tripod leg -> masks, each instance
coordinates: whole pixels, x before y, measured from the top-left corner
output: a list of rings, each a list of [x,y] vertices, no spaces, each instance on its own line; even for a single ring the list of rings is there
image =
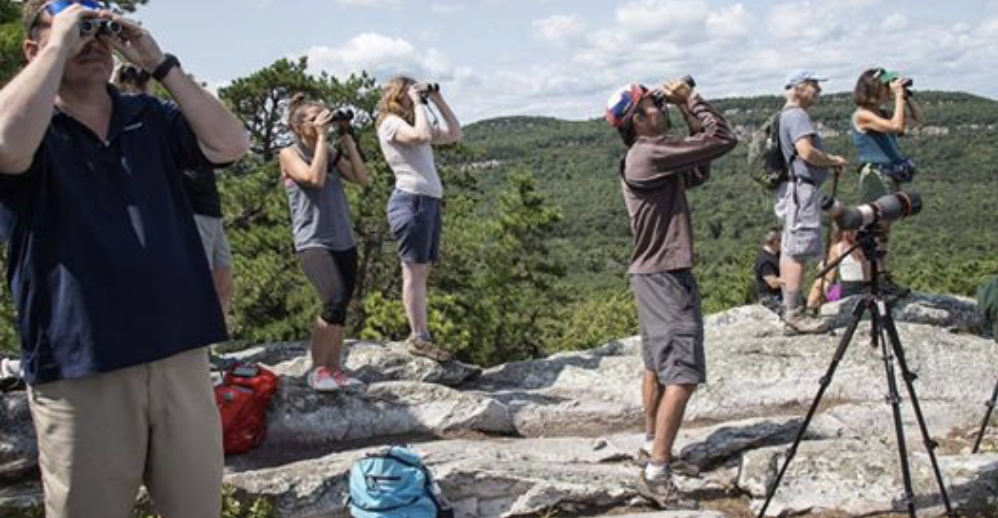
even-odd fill
[[[903,348],[892,316],[885,306],[878,308],[884,312],[883,320],[891,345],[898,362],[912,405],[923,441],[931,463],[936,481],[948,516],[955,516],[951,504],[936,457],[935,450],[939,445],[930,437],[916,393],[914,385],[917,375],[911,372],[908,366]]]
[[[980,445],[985,434],[990,418],[998,400],[998,383],[997,381],[994,390],[990,400],[986,405],[987,409],[986,413],[975,442],[972,453],[975,454],[979,452]]]
[[[826,372],[820,380],[820,388],[815,396],[803,422],[798,430],[794,441],[775,479],[767,491],[766,498],[757,517],[763,518],[779,485],[797,451],[798,448],[827,388],[830,384],[838,365],[843,357],[867,307],[871,303],[864,298],[854,306],[852,319],[840,340],[831,362]]]
[[[884,334],[884,327],[886,323],[886,306],[882,301],[876,300],[871,309],[871,335],[875,345],[879,345],[882,353],[888,388],[888,395],[887,400],[892,408],[898,450],[904,486],[904,501],[910,517],[915,518],[915,502],[912,482],[900,405],[900,397],[897,385],[893,361],[895,357],[888,345],[888,341]]]

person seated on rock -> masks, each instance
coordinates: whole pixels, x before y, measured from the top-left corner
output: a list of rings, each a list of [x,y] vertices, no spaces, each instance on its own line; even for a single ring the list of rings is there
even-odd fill
[[[37,438],[46,517],[131,517],[141,485],[145,484],[157,512],[169,517],[216,518],[221,514],[223,455],[220,419],[212,391],[206,346],[228,338],[191,211],[179,182],[183,168],[230,164],[250,149],[245,127],[210,93],[188,78],[176,57],[164,53],[148,30],[90,1],[28,0],[23,3],[25,68],[0,90],[0,235],[8,241],[8,280],[16,307],[22,353],[21,372],[30,387],[28,399]],[[144,95],[122,95],[110,82],[114,64],[113,52],[152,75],[171,95],[173,103]]]
[[[377,132],[381,149],[395,177],[395,186],[387,205],[388,222],[395,239],[403,276],[402,300],[410,327],[410,335],[405,342],[407,350],[412,354],[440,361],[452,360],[452,353],[435,342],[428,328],[427,313],[427,281],[433,266],[439,258],[442,231],[443,189],[434,160],[433,146],[457,143],[463,136],[461,126],[436,84],[418,83],[410,78],[402,76],[393,79],[385,86],[378,104]],[[444,125],[432,123],[431,102],[441,114]]]
[[[685,81],[670,81],[655,92],[635,83],[620,88],[609,98],[606,115],[608,122],[617,129],[627,149],[620,163],[621,184],[634,238],[634,248],[629,271],[632,290],[637,302],[644,368],[642,390],[646,421],[645,431],[652,443],[650,462],[640,471],[637,488],[640,493],[663,507],[673,508],[696,507],[696,503],[681,495],[672,478],[673,445],[682,421],[687,403],[698,385],[706,380],[703,322],[699,289],[692,271],[694,260],[691,220],[685,191],[708,178],[711,162],[732,150],[738,141],[726,119]],[[686,120],[689,136],[671,135],[666,102],[674,104]]]
[[[783,224],[780,270],[783,283],[782,312],[785,332],[789,334],[826,332],[829,324],[806,313],[802,294],[807,261],[822,256],[821,206],[822,196],[820,187],[827,177],[829,168],[846,166],[848,162],[845,158],[824,152],[817,127],[807,111],[818,102],[821,90],[820,82],[825,80],[809,70],[798,70],[789,74],[784,83],[786,103],[780,115],[779,126],[779,137],[782,154],[789,170],[789,180],[781,183],[777,189],[774,211]]]
[[[869,267],[860,248],[854,248],[848,256],[844,257],[836,268],[828,272],[823,279],[816,279],[813,283],[808,296],[807,309],[816,315],[820,310],[823,300],[834,301],[864,292],[865,281],[870,277]],[[827,259],[827,265],[839,259],[847,251],[856,244],[857,233],[855,230],[845,231],[834,228],[832,242]],[[822,262],[819,267],[823,268],[826,263]]]
[[[780,278],[779,259],[781,245],[782,227],[773,227],[767,233],[763,241],[759,255],[753,270],[756,286],[758,302],[765,307],[779,314],[782,301],[782,282]]]
[[[311,100],[299,92],[290,100],[288,123],[296,141],[280,151],[279,157],[281,176],[289,201],[295,250],[299,256],[304,273],[322,301],[322,311],[313,324],[311,340],[312,367],[307,376],[308,385],[319,392],[363,385],[360,381],[347,375],[342,369],[342,352],[347,311],[354,292],[358,261],[349,208],[342,180],[365,186],[368,181],[367,170],[356,143],[347,128],[349,120],[334,121],[334,112],[318,101]],[[329,133],[334,124],[339,126],[339,150],[334,149],[329,142]]]

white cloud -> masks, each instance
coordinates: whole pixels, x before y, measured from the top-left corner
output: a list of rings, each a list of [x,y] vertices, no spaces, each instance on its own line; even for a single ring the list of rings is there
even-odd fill
[[[382,7],[395,5],[399,3],[399,0],[335,0],[337,4],[346,7]]]
[[[438,81],[445,81],[468,75],[470,71],[464,68],[456,67],[439,51],[433,48],[419,49],[405,39],[392,37],[376,33],[363,33],[336,47],[318,46],[312,47],[306,52],[311,66],[331,73],[337,76],[344,76],[363,70],[382,80],[401,74],[414,76],[418,78],[431,77]]]
[[[739,3],[708,14],[706,21],[706,27],[708,35],[724,40],[738,38],[749,35],[754,22],[753,18],[743,5]]]
[[[616,20],[621,30],[627,31],[637,36],[645,36],[653,34],[688,34],[697,32],[702,29],[709,13],[709,7],[705,0],[631,0],[617,9],[615,14]]]
[[[535,36],[541,39],[557,44],[567,44],[581,37],[586,32],[586,25],[578,16],[570,15],[556,15],[546,18],[533,21],[533,28]]]
[[[885,18],[881,26],[884,31],[897,31],[902,30],[908,27],[909,21],[907,17],[900,13],[894,13]]]
[[[465,10],[465,6],[463,4],[452,2],[434,2],[431,6],[431,12],[442,15],[449,15],[461,12]]]

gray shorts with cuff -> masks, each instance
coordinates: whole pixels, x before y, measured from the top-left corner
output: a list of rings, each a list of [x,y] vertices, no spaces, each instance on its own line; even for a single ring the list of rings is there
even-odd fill
[[[642,357],[645,369],[656,374],[659,382],[664,385],[694,385],[706,382],[706,364],[704,348],[704,335],[699,288],[691,271],[687,269],[646,274],[631,274],[631,283],[638,309],[639,325],[642,342]]]

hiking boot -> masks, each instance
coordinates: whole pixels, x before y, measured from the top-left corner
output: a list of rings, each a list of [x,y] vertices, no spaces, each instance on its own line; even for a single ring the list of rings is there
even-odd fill
[[[671,472],[685,476],[698,478],[700,475],[700,469],[696,464],[690,463],[680,458],[673,456],[669,464]],[[640,447],[635,459],[635,464],[642,468],[651,462],[651,455],[644,447]]]
[[[428,358],[438,362],[444,362],[453,360],[453,354],[449,351],[435,344],[431,341],[419,336],[413,335],[405,341],[405,346],[408,352],[413,355]]]
[[[827,332],[830,328],[830,322],[824,320],[818,317],[807,315],[803,310],[799,309],[795,311],[788,311],[784,316],[784,334],[788,335],[805,334],[818,334]]]
[[[674,483],[671,476],[667,474],[649,479],[646,477],[644,468],[642,469],[638,479],[637,490],[638,494],[653,502],[663,509],[672,510],[695,510],[699,509],[699,505],[694,499],[687,497],[681,493]]]
[[[362,382],[345,374],[341,370],[333,371],[323,366],[314,369],[308,373],[307,380],[309,387],[317,391],[326,392],[363,386]]]

